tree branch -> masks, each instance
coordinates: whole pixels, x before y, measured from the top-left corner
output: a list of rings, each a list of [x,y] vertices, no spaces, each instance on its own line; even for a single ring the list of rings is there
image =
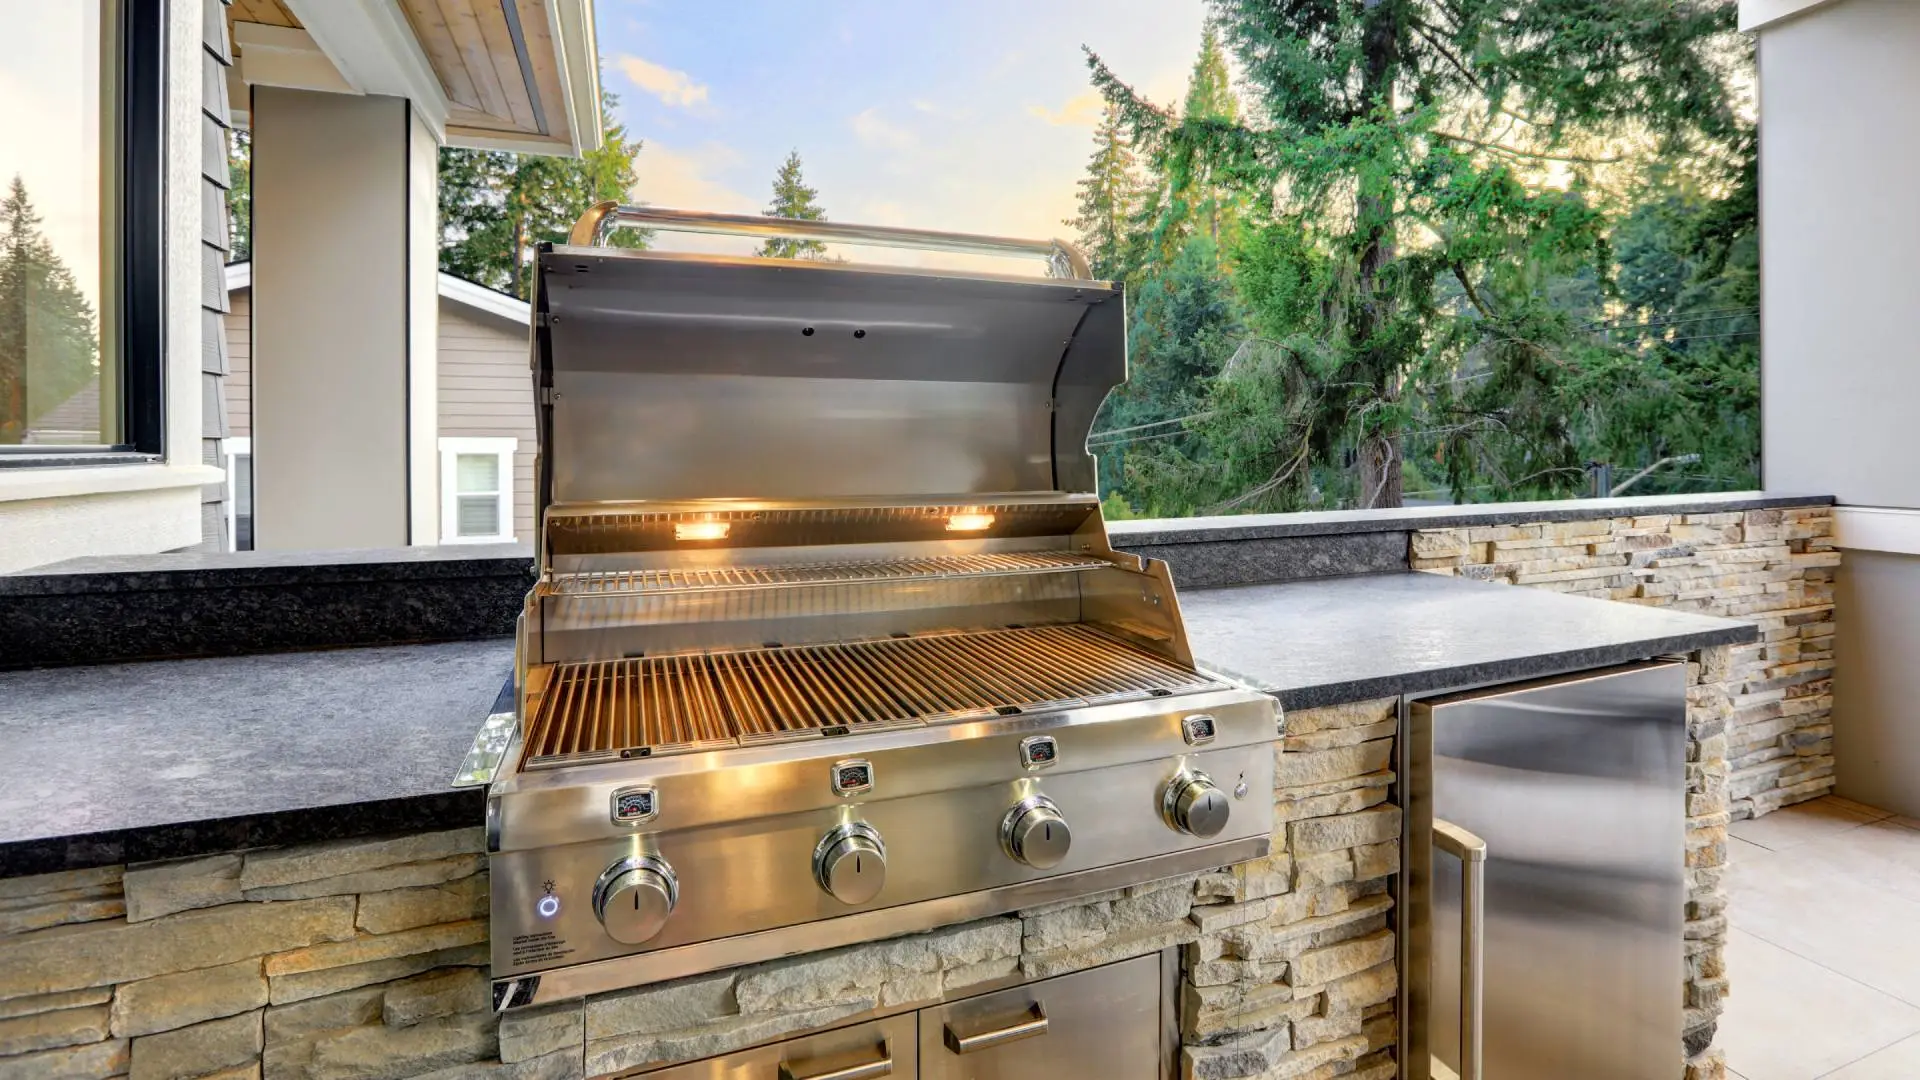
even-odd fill
[[[1560,155],[1542,152],[1522,150],[1496,143],[1488,142],[1434,128],[1430,133],[1436,137],[1519,158],[1596,165],[1620,163],[1626,159],[1617,156],[1598,158],[1575,155]]]

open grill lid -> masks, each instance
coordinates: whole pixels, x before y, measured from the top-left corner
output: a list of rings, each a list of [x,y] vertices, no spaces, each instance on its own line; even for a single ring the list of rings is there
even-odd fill
[[[1094,464],[1084,445],[1099,404],[1126,376],[1124,303],[1117,285],[1085,279],[1085,262],[1067,245],[832,224],[603,206],[583,218],[568,246],[544,247],[538,257],[534,370],[541,451],[540,504],[641,500],[850,498],[1096,490]],[[1047,256],[1073,278],[1029,278],[829,262],[657,253],[597,247],[609,224]]]

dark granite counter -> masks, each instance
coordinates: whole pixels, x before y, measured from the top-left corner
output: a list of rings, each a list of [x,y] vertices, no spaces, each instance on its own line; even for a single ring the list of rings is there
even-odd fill
[[[223,851],[272,844],[481,823],[484,813],[483,790],[449,785],[512,671],[512,639],[475,642],[324,651],[0,673],[0,877]]]
[[[522,545],[498,544],[316,552],[247,552],[74,559],[0,577],[0,670],[65,665],[94,665],[124,660],[240,655],[279,651],[484,639],[510,636],[533,577],[531,551]]]
[[[511,640],[476,641],[0,673],[0,877],[386,832],[478,825],[484,816],[482,790],[449,785],[512,668]],[[1401,573],[1183,591],[1181,600],[1195,654],[1205,663],[1271,690],[1291,709],[1541,676],[1754,639],[1754,628],[1743,623],[1425,574]]]
[[[1423,573],[1401,573],[1181,591],[1180,604],[1197,662],[1275,693],[1285,708],[1306,708],[1358,700],[1536,678],[1717,645],[1754,641],[1758,631],[1749,623]]]

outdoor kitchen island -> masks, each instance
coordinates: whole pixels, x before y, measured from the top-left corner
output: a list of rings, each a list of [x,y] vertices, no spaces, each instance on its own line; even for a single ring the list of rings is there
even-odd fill
[[[1402,572],[1182,592],[1198,659],[1275,694],[1286,711],[1271,854],[1249,863],[884,940],[493,1016],[487,992],[485,841],[480,793],[446,790],[466,751],[466,734],[422,731],[421,717],[452,702],[478,728],[512,662],[509,642],[435,645],[0,674],[0,873],[0,1076],[576,1077],[687,1061],[913,1010],[1138,957],[1175,956],[1170,1008],[1179,1074],[1198,1078],[1395,1076],[1396,921],[1390,885],[1400,868],[1402,824],[1394,768],[1400,696],[1595,669],[1656,656],[1688,655],[1689,700],[1687,836],[1688,1045],[1703,1051],[1711,1039],[1724,922],[1715,873],[1724,822],[1725,739],[1719,737],[1732,648],[1756,636],[1749,624]],[[118,711],[151,717],[108,754],[74,752],[88,723]],[[308,764],[350,771],[357,760],[380,780],[327,792],[271,780]],[[318,716],[331,664],[341,678],[387,689],[359,696],[357,717]],[[1713,1051],[1686,1067],[1675,1047],[1674,1076],[1720,1077]],[[168,769],[142,770],[143,742],[166,749]],[[245,676],[226,696],[202,691]]]

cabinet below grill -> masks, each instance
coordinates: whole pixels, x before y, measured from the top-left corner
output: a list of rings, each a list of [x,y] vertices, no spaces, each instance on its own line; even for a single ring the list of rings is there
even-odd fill
[[[1178,1039],[1173,1023],[1172,978],[1178,963],[1174,949],[1158,953],[644,1074],[647,1080],[1121,1080],[1161,1080],[1171,1076]]]

